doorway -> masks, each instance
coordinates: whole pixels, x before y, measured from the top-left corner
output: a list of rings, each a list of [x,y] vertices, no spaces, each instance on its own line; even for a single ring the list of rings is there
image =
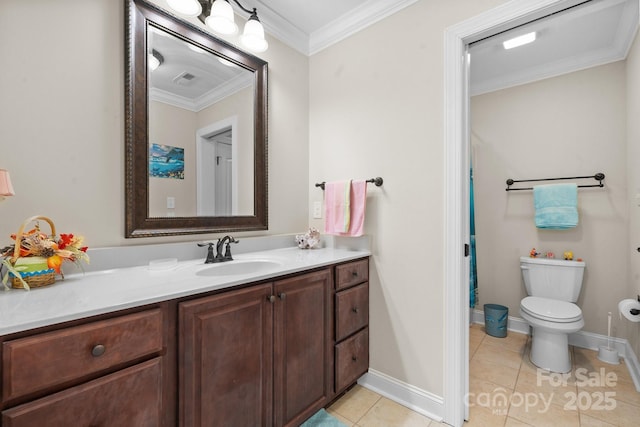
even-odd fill
[[[524,0],[517,2],[509,2],[447,29],[445,33],[445,245],[445,333],[444,394],[443,417],[446,423],[458,427],[463,425],[464,419],[468,417],[468,408],[465,403],[469,385],[469,257],[470,230],[469,203],[469,154],[470,150],[469,89],[469,61],[467,47],[474,42],[583,2],[582,0]]]
[[[211,124],[200,129],[196,132],[196,171],[197,177],[196,182],[197,188],[196,192],[197,216],[227,216],[236,215],[238,211],[237,182],[237,119],[236,116]]]

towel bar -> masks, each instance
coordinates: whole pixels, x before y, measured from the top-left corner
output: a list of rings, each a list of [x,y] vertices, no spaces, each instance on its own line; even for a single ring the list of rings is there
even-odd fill
[[[605,175],[602,173],[596,173],[595,175],[589,176],[567,177],[549,178],[537,179],[523,180],[519,180],[507,179],[506,182],[507,186],[506,191],[532,190],[534,187],[516,188],[511,188],[509,187],[515,183],[524,182],[548,181],[561,180],[584,179],[588,179],[592,178],[600,182],[598,184],[588,185],[578,185],[577,188],[598,187],[604,187],[604,184],[601,182],[605,179]]]
[[[383,178],[379,177],[375,177],[377,178],[372,178],[365,181],[368,183],[373,183],[377,186],[379,187],[383,185]],[[316,182],[315,187],[320,187],[323,191],[325,187],[325,182],[320,182],[322,183],[317,183]]]

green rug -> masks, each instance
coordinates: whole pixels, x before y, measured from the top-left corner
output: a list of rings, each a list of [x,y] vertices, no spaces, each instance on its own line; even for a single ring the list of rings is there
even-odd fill
[[[346,427],[344,424],[329,414],[323,409],[322,409],[317,412],[310,418],[301,425],[301,427]]]

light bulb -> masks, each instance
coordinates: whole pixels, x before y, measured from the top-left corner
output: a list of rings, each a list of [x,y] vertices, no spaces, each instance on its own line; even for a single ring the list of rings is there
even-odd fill
[[[231,5],[225,0],[216,0],[212,3],[210,16],[205,19],[205,24],[214,31],[221,34],[234,34],[237,32],[238,28],[234,20],[234,13]]]
[[[166,0],[168,5],[174,10],[179,13],[186,16],[194,17],[198,16],[202,13],[202,9],[201,5],[198,0]]]
[[[254,52],[263,52],[267,50],[268,44],[264,36],[264,28],[258,19],[252,16],[245,25],[243,34],[241,37],[241,41],[246,48]]]

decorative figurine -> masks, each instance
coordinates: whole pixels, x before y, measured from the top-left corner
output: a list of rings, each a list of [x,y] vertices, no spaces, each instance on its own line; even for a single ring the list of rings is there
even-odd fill
[[[304,249],[310,249],[314,248],[318,246],[320,242],[320,234],[318,230],[314,228],[309,228],[309,231],[307,233],[294,236],[299,248]]]
[[[564,259],[567,260],[573,260],[573,252],[571,251],[565,251],[563,254]]]
[[[537,250],[534,247],[530,252],[530,254],[529,254],[531,258],[536,258],[539,254],[539,253],[535,251]]]

